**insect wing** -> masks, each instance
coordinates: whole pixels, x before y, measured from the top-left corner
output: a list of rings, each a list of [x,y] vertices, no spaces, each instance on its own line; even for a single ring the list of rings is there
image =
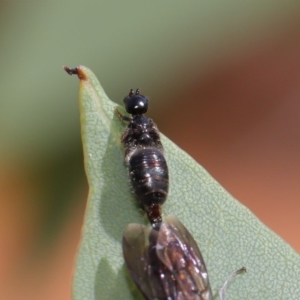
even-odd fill
[[[140,290],[146,299],[151,300],[212,300],[212,295],[208,279],[207,271],[202,257],[198,247],[194,239],[181,222],[173,216],[168,216],[161,225],[159,231],[137,224],[130,224],[124,232],[123,241],[123,253],[126,264],[133,279]]]
[[[187,299],[212,300],[212,294],[208,278],[208,273],[203,259],[199,249],[193,237],[181,222],[174,216],[169,216],[165,218],[160,229],[157,241],[156,251],[159,259],[174,277],[177,284],[177,294],[182,295],[182,299]]]
[[[156,255],[155,246],[149,244],[150,235],[154,241],[157,239],[158,232],[146,226],[138,224],[129,224],[126,229],[123,236],[123,254],[127,267],[132,278],[146,299],[150,300],[167,299],[166,293],[161,281],[161,277],[164,273],[163,271],[165,267],[161,264]],[[177,298],[168,298],[172,300]]]

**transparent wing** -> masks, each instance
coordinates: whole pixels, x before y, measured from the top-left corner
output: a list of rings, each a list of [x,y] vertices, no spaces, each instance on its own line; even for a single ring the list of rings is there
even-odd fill
[[[181,222],[175,216],[167,216],[158,231],[139,224],[131,224],[126,228],[123,238],[123,252],[126,264],[133,279],[145,298],[151,300],[211,300],[212,296],[205,264],[195,240]]]
[[[153,230],[149,227],[138,224],[129,224],[126,229],[123,236],[123,254],[127,267],[132,278],[146,299],[151,300],[158,300],[168,299],[161,281],[161,276],[164,272],[165,267],[163,265],[156,256],[155,245],[150,245],[149,242],[150,239],[156,240],[157,238],[158,232]],[[173,300],[177,298],[169,298]]]

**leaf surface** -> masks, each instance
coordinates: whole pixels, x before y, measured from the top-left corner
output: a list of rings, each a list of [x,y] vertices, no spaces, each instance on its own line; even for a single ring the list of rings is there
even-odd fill
[[[170,193],[163,210],[164,215],[174,214],[187,227],[197,242],[205,260],[212,288],[215,293],[231,272],[244,266],[248,269],[246,274],[238,276],[228,289],[227,295],[229,300],[252,299],[299,299],[300,291],[300,257],[290,246],[258,220],[252,213],[229,194],[199,165],[191,157],[162,135],[162,139],[170,173]],[[140,298],[124,266],[121,245],[123,231],[129,223],[147,224],[147,221],[136,205],[130,189],[127,172],[124,162],[124,150],[121,145],[120,138],[125,126],[113,112],[117,105],[109,100],[94,74],[87,67],[79,66],[80,87],[79,104],[85,168],[89,185],[89,192],[80,248],[77,258],[73,284],[73,300],[136,299]],[[120,111],[124,112],[124,108],[118,107]]]

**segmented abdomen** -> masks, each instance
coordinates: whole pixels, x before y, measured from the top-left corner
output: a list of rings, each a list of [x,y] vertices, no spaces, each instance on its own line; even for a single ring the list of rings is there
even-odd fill
[[[147,148],[145,149],[138,149],[134,152],[130,158],[129,163],[129,173],[133,189],[135,193],[138,200],[143,205],[150,205],[156,203],[163,204],[167,198],[168,188],[168,170],[167,166],[166,161],[163,155],[159,150],[152,148]]]

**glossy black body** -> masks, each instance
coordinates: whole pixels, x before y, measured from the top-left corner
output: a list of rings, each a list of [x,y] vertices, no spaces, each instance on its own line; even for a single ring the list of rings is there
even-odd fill
[[[213,299],[208,277],[208,273],[203,259],[199,249],[195,241],[189,232],[179,220],[173,216],[167,216],[160,225],[160,229],[147,227],[139,224],[130,224],[126,229],[123,236],[123,253],[126,264],[132,278],[143,295],[145,299],[150,300],[211,300]]]
[[[131,155],[128,166],[131,182],[136,196],[139,202],[143,205],[150,206],[154,203],[163,204],[166,199],[168,188],[168,174],[167,165],[164,157],[162,153],[156,149],[152,148],[146,148],[144,149],[138,149]]]
[[[207,269],[197,244],[190,233],[176,217],[170,215],[162,220],[161,211],[161,206],[167,199],[169,182],[168,169],[160,139],[159,132],[154,122],[145,116],[148,106],[148,99],[140,94],[138,89],[135,93],[132,89],[124,101],[126,110],[131,116],[124,116],[116,109],[117,115],[128,124],[122,136],[121,140],[125,148],[125,161],[127,165],[132,188],[138,202],[147,214],[152,227],[148,227],[140,224],[129,224],[123,235],[122,249],[126,265],[132,278],[146,300],[212,300],[213,297],[209,282]],[[229,283],[236,274],[244,271],[241,269],[232,274],[220,290],[220,300],[225,300],[225,292]]]
[[[169,185],[168,167],[163,152],[163,147],[160,140],[159,132],[153,120],[143,114],[147,112],[148,106],[148,99],[144,96],[139,94],[138,88],[135,93],[132,89],[129,94],[124,100],[126,110],[131,116],[125,116],[116,110],[117,115],[124,121],[129,123],[122,136],[121,141],[125,148],[125,162],[128,168],[131,185],[137,200],[142,208],[147,214],[151,225],[159,227],[161,220],[161,205],[166,201]]]

